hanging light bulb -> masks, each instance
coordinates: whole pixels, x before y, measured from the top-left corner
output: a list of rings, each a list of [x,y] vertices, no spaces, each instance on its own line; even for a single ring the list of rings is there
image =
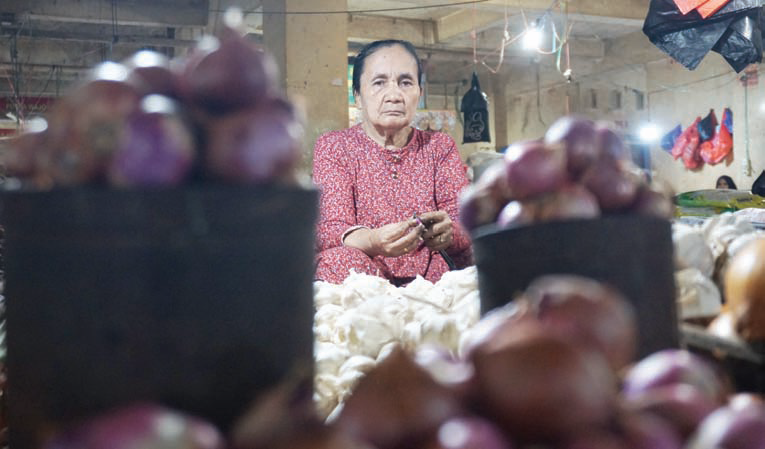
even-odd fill
[[[640,127],[638,133],[640,138],[643,142],[648,143],[655,142],[659,140],[661,131],[657,125],[649,122]]]
[[[543,38],[542,32],[541,28],[537,22],[533,22],[525,31],[522,40],[523,48],[527,50],[538,50],[540,49]]]

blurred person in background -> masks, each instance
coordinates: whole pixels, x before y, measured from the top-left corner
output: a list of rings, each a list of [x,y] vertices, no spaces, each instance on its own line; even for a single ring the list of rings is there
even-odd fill
[[[313,181],[320,189],[320,217],[317,229],[317,265],[315,279],[335,283],[342,283],[352,270],[389,279],[394,285],[404,285],[419,275],[435,283],[450,268],[439,251],[444,251],[459,269],[473,262],[469,234],[459,225],[458,195],[469,182],[454,140],[445,133],[420,131],[411,126],[421,94],[422,65],[411,43],[397,39],[371,42],[360,50],[354,61],[352,86],[357,105],[362,113],[362,122],[348,129],[324,133],[315,143],[313,161]],[[414,213],[419,216],[421,223],[414,218]]]
[[[738,189],[735,183],[731,177],[726,175],[722,175],[717,179],[716,184],[716,189]]]

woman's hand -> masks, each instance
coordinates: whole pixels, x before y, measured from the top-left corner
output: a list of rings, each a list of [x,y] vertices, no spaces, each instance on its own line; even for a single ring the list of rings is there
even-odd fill
[[[405,221],[396,223],[389,224],[373,230],[370,237],[372,247],[375,255],[381,255],[387,257],[398,257],[415,251],[419,245],[423,240],[421,236],[426,229],[414,219],[410,219]]]
[[[421,236],[426,228],[413,219],[390,224],[375,229],[361,228],[350,233],[344,240],[344,244],[361,250],[371,257],[379,256],[392,257],[397,257],[414,252],[423,240]]]
[[[453,224],[447,212],[443,211],[434,211],[423,213],[419,216],[425,227],[425,231],[422,235],[426,245],[433,251],[438,251],[446,249],[450,246],[453,240]]]

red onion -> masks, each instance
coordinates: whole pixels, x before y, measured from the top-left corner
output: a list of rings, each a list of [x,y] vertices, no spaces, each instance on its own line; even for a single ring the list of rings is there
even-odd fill
[[[559,119],[550,126],[544,137],[545,144],[551,147],[563,149],[567,155],[567,165],[570,175],[575,179],[594,161],[598,158],[600,151],[593,122],[587,119],[571,116],[567,116]]]
[[[423,445],[423,449],[511,449],[513,446],[492,422],[478,416],[463,416],[451,419],[442,424],[431,441]]]
[[[581,182],[598,200],[599,206],[604,210],[620,210],[634,203],[638,190],[639,185],[634,178],[622,170],[616,158],[609,153],[603,153],[582,174]]]
[[[47,146],[48,132],[48,123],[43,117],[35,117],[25,122],[23,132],[19,135],[9,140],[7,150],[2,153],[2,163],[8,175],[29,178],[35,175],[39,169],[39,164],[38,160],[39,152]]]
[[[45,444],[45,449],[220,449],[225,447],[223,437],[212,424],[195,417],[151,403],[138,403],[107,412],[91,419],[74,428],[54,436],[52,440]]]
[[[591,279],[572,275],[547,275],[534,280],[526,290],[525,296],[531,303],[536,315],[546,332],[555,335],[579,345],[602,353],[615,372],[632,362],[637,350],[637,324],[633,307],[623,295],[611,287]]]
[[[393,449],[407,444],[414,445],[429,437],[445,420],[463,414],[462,405],[448,388],[438,383],[401,348],[397,347],[365,376],[361,378],[354,390],[346,401],[335,422],[339,429],[360,440],[366,441],[380,449]]]
[[[461,400],[467,398],[471,393],[474,370],[472,365],[464,360],[452,356],[446,348],[430,345],[425,345],[418,348],[414,355],[415,362],[429,373],[435,381],[443,385],[449,389]]]
[[[485,350],[494,346],[501,346],[511,342],[526,338],[531,335],[541,335],[543,330],[538,321],[531,313],[529,305],[525,298],[520,297],[503,306],[492,310],[482,317],[479,322],[465,332],[460,342],[460,356],[464,359],[469,360],[476,349],[481,348]]]
[[[127,59],[124,63],[130,72],[127,81],[134,86],[140,95],[158,94],[175,98],[179,98],[180,94],[180,82],[179,75],[171,69],[170,61],[166,56],[158,52],[151,50],[142,50],[137,52]]]
[[[648,390],[626,398],[625,405],[627,409],[639,412],[648,412],[659,416],[672,425],[683,438],[688,437],[696,428],[703,419],[718,407],[719,403],[698,391],[695,387],[685,384],[675,384]]]
[[[289,103],[284,100],[273,99],[256,107],[229,114],[213,122],[208,129],[206,153],[206,169],[215,177],[231,182],[252,183],[259,184],[290,179],[300,158],[303,135],[303,127]]]
[[[599,148],[600,153],[612,157],[618,161],[626,160],[630,158],[630,153],[624,144],[623,138],[608,124],[603,122],[599,122],[594,125],[596,146]]]
[[[560,442],[583,430],[606,425],[614,409],[616,384],[615,377],[604,358],[600,354],[579,349],[569,342],[551,335],[528,333],[525,338],[494,340],[475,348],[470,357],[475,367],[476,407],[479,412],[495,422],[514,440],[520,442]]]
[[[508,186],[512,198],[522,200],[533,196],[558,190],[567,181],[566,160],[566,154],[563,150],[547,148],[541,141],[527,141],[514,144],[507,148],[504,159]]]
[[[675,213],[675,207],[668,195],[643,185],[638,191],[634,202],[630,207],[630,211],[633,213],[665,219],[670,219],[674,217]]]
[[[570,440],[559,446],[562,449],[626,449],[627,445],[623,437],[611,432],[604,430],[599,429],[582,433],[576,435]]]
[[[234,424],[231,434],[229,447],[236,449],[268,449],[305,447],[318,448],[333,448],[336,443],[338,449],[355,447],[346,443],[351,439],[342,435],[334,429],[330,429],[319,419],[312,399],[310,378],[295,378],[283,382],[259,395],[249,408]]]
[[[507,174],[503,162],[498,160],[487,168],[476,182],[463,189],[459,199],[460,209],[460,221],[466,229],[471,230],[483,225],[489,224],[494,222],[503,206],[509,201],[511,195],[507,180]]]
[[[503,228],[509,228],[531,224],[535,222],[537,211],[536,203],[532,201],[520,202],[522,201],[511,201],[502,208],[497,218],[497,224]]]
[[[111,184],[121,186],[168,186],[177,185],[185,180],[190,171],[195,154],[195,144],[191,130],[180,116],[178,106],[170,98],[159,95],[149,95],[143,99],[141,109],[127,118],[120,140],[109,165],[108,176]]]
[[[93,71],[90,80],[73,90],[71,94],[59,101],[52,109],[49,119],[50,150],[42,154],[41,169],[59,185],[76,185],[101,179],[105,174],[107,165],[120,139],[126,118],[139,109],[140,97],[134,87],[127,83],[128,70],[124,65],[112,62],[99,64]]]
[[[765,406],[765,398],[760,394],[748,392],[740,392],[731,395],[728,399],[728,406],[734,409],[738,409],[750,407],[761,407]]]
[[[686,350],[676,349],[666,349],[654,353],[640,360],[626,372],[623,381],[623,393],[628,397],[636,395],[648,390],[670,385],[681,384],[689,384],[714,401],[719,401],[727,396],[728,391],[719,374],[707,359]]]
[[[586,189],[580,185],[574,184],[563,187],[558,191],[544,196],[538,199],[538,206],[536,220],[540,222],[569,220],[576,219],[588,219],[600,216],[600,209],[596,198]]]
[[[626,447],[633,449],[679,449],[683,446],[681,437],[670,424],[659,417],[648,413],[628,413],[621,417],[621,424],[622,432],[627,443]]]
[[[278,68],[272,56],[254,43],[230,28],[225,28],[216,48],[211,44],[215,41],[208,37],[196,50],[196,54],[188,58],[188,65],[182,77],[183,89],[192,103],[212,113],[224,113],[255,106],[278,93]]]
[[[720,408],[708,416],[699,426],[696,432],[689,441],[686,449],[762,449],[765,445],[765,407],[752,404],[745,407],[734,407],[726,406]]]

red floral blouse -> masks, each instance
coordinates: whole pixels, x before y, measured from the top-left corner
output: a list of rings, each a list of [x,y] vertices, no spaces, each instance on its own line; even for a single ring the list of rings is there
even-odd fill
[[[453,244],[446,250],[460,269],[472,263],[469,234],[459,225],[458,208],[458,194],[469,182],[465,175],[465,169],[453,139],[445,133],[414,130],[409,142],[404,148],[393,150],[382,147],[368,136],[359,124],[349,129],[324,133],[316,142],[313,158],[313,181],[321,189],[320,204],[320,216],[317,233],[317,252],[343,245],[342,238],[347,231],[360,226],[374,228],[411,218],[413,214],[442,209],[448,213],[453,223]],[[422,244],[417,251],[395,258],[382,258],[394,276],[404,278],[428,274],[427,278],[436,280],[449,269],[441,257]]]

